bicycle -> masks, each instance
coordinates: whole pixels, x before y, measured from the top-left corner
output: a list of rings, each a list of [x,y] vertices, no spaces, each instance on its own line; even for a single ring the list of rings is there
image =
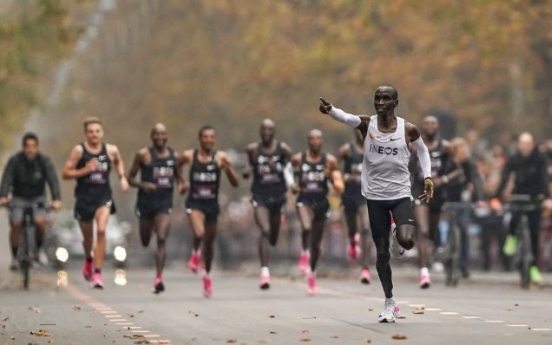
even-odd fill
[[[516,235],[518,239],[518,248],[516,257],[517,257],[519,267],[521,282],[521,287],[524,289],[529,289],[531,281],[530,280],[530,270],[533,260],[531,238],[527,213],[540,209],[539,202],[529,195],[523,195],[511,195],[507,210],[513,213],[519,213],[521,217],[516,230]]]
[[[471,211],[474,207],[473,203],[463,202],[445,202],[442,209],[449,212],[450,219],[444,255],[443,256],[446,276],[445,283],[446,286],[451,286],[456,287],[460,281],[461,273],[460,265],[461,255],[461,236],[459,227],[457,223],[457,212],[461,210],[467,210]]]
[[[36,228],[33,221],[34,215],[34,205],[28,203],[23,209],[23,220],[20,234],[19,235],[19,243],[16,258],[17,259],[23,280],[23,286],[25,290],[29,290],[30,280],[30,270],[32,266],[33,259],[38,258],[38,249],[36,243]],[[8,205],[7,208],[12,208],[13,206]]]

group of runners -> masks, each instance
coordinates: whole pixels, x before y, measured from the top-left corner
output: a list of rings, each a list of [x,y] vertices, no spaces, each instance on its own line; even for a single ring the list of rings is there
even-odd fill
[[[342,146],[336,156],[324,151],[323,133],[315,128],[308,133],[306,150],[294,153],[289,145],[276,139],[276,124],[268,118],[260,124],[260,140],[245,147],[249,164],[239,175],[226,152],[215,149],[216,134],[214,127],[204,126],[198,132],[199,147],[180,152],[168,146],[167,128],[161,123],[151,129],[151,145],[138,150],[127,174],[117,146],[105,143],[103,126],[99,118],[88,118],[84,123],[85,140],[72,149],[61,174],[62,178],[76,180],[74,215],[82,230],[85,259],[82,270],[84,278],[92,283],[94,288],[103,289],[102,271],[106,242],[105,232],[109,216],[116,212],[110,180],[111,170],[117,174],[121,191],[126,192],[131,187],[138,189],[136,206],[141,244],[147,248],[154,234],[157,246],[155,253],[156,271],[152,292],[159,293],[165,290],[163,275],[166,242],[170,229],[174,190],[186,196],[185,209],[193,235],[192,253],[186,265],[191,271],[202,275],[204,296],[209,297],[213,294],[212,268],[219,210],[218,195],[223,174],[232,187],[238,187],[241,178],[251,180],[251,200],[256,224],[259,229],[260,289],[270,289],[269,251],[278,241],[283,209],[287,201],[288,191],[296,195],[296,209],[301,229],[301,249],[299,255],[299,269],[306,277],[308,295],[317,293],[316,274],[325,224],[330,210],[328,195],[331,186],[341,196],[348,233],[348,256],[361,265],[360,281],[368,285],[372,279],[369,266],[372,246],[376,251],[376,268],[386,298],[384,308],[379,317],[379,322],[393,322],[398,314],[399,308],[393,297],[393,286],[390,262],[391,256],[400,257],[417,244],[420,264],[420,288],[430,288],[429,263],[432,252],[439,244],[438,232],[443,202],[458,200],[468,184],[474,189],[474,202],[484,202],[476,168],[466,152],[465,142],[459,141],[451,143],[439,138],[437,118],[430,116],[425,118],[420,129],[394,113],[399,102],[397,90],[388,84],[378,87],[374,95],[375,116],[349,114],[321,98],[319,108],[321,113],[354,129],[354,140]],[[61,208],[59,185],[53,165],[38,149],[38,136],[29,133],[23,139],[23,151],[12,157],[5,170],[0,189],[0,204],[11,204],[11,251],[15,258],[21,224],[21,209],[29,204],[37,209],[34,219],[41,239],[45,228],[45,185],[50,184],[53,209]],[[522,163],[511,163],[508,172],[519,172],[515,169]],[[541,195],[541,188],[532,193]]]

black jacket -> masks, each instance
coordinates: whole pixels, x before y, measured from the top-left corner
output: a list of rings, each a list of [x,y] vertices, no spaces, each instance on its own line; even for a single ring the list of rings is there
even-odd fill
[[[535,148],[528,157],[522,156],[519,152],[510,157],[503,168],[501,180],[498,188],[494,196],[499,198],[502,194],[511,174],[514,173],[515,177],[512,194],[519,194],[530,195],[533,197],[541,196],[545,197],[549,196],[548,185],[547,166],[548,162],[545,156]]]
[[[460,202],[462,193],[470,182],[473,186],[472,201],[481,201],[485,200],[485,196],[482,179],[475,164],[471,159],[468,159],[461,163],[462,173],[460,177],[445,185],[448,201],[455,202]]]
[[[49,186],[53,200],[61,200],[60,187],[56,171],[50,159],[40,153],[32,160],[28,160],[22,151],[11,157],[4,171],[0,188],[0,197],[6,197],[11,193],[14,197],[29,198],[44,196],[45,192],[46,182]]]

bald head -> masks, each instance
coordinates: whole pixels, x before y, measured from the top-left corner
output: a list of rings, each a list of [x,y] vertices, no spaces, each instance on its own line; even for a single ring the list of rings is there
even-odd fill
[[[379,92],[383,92],[388,93],[391,95],[394,100],[398,100],[398,92],[393,86],[385,84],[380,86],[376,89],[376,94],[379,90]]]
[[[276,131],[275,124],[273,120],[269,119],[265,119],[261,122],[260,131],[260,135],[264,146],[268,146],[273,142]]]
[[[153,144],[156,149],[162,149],[166,146],[167,140],[168,142],[167,131],[165,125],[161,123],[158,123],[152,128],[150,136]]]
[[[308,134],[308,142],[309,150],[314,153],[318,153],[322,150],[323,140],[323,134],[321,130],[317,129],[312,129]]]
[[[519,151],[521,155],[525,156],[529,156],[533,151],[535,148],[535,144],[533,136],[529,132],[525,132],[521,134],[520,134],[518,138],[518,141],[517,146]]]

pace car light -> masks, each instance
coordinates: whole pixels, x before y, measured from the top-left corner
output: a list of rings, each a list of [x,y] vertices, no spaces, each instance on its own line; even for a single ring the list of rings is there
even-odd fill
[[[114,250],[114,256],[115,260],[119,262],[123,262],[125,261],[127,256],[127,252],[126,249],[120,246],[117,246]]]
[[[55,256],[58,261],[63,263],[67,262],[67,261],[69,257],[69,255],[68,250],[62,247],[58,247],[55,252]]]

